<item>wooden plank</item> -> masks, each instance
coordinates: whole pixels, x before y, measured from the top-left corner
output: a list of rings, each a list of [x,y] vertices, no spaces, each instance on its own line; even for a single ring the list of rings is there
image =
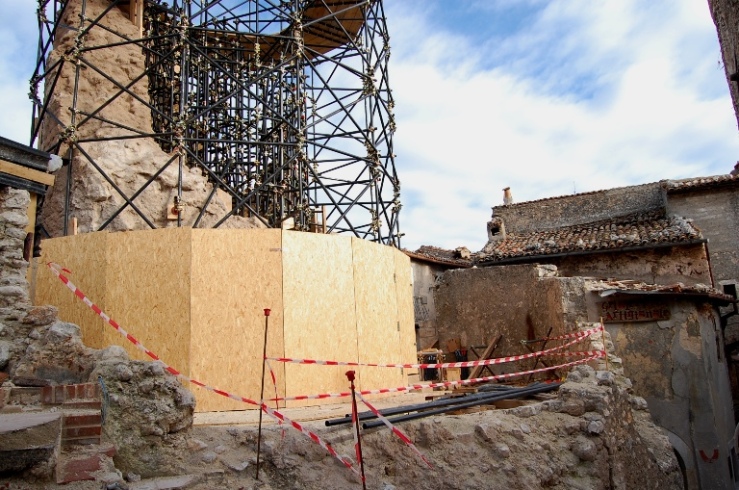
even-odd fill
[[[284,356],[283,325],[281,243],[281,231],[276,229],[251,230],[229,229],[192,229],[192,254],[191,318],[190,365],[192,376],[230,392],[259,401],[265,319],[264,308],[272,309],[269,319],[267,355],[271,357]],[[197,398],[197,411],[244,410],[257,408],[198,388],[192,388]],[[271,363],[276,375],[278,396],[285,396],[284,363]],[[268,371],[265,377],[265,398],[274,398],[275,386]]]
[[[286,357],[350,361],[357,359],[357,336],[352,269],[352,255],[351,238],[344,236],[307,233],[292,231],[283,231],[282,240],[284,314],[284,341]],[[327,392],[348,391],[349,384],[344,373],[349,369],[345,366],[324,366],[288,364],[285,369],[287,395],[317,394]],[[287,407],[323,404],[324,400],[288,401]]]
[[[54,175],[50,174],[34,169],[29,168],[0,158],[0,172],[36,182],[49,186],[53,186],[55,178]]]
[[[106,309],[105,285],[106,281],[107,232],[98,232],[74,236],[61,237],[43,240],[41,245],[42,253],[38,264],[55,263],[72,271],[64,274],[99,307]],[[71,292],[44,264],[38,269],[36,279],[35,292],[33,300],[36,305],[52,305],[58,307],[60,319],[80,326],[84,343],[91,348],[104,348],[104,330],[110,328],[88,307],[76,298]]]
[[[483,354],[480,358],[480,360],[484,360],[489,359],[492,354],[496,348],[498,344],[502,338],[502,335],[497,335],[490,343],[485,350]],[[475,366],[470,373],[468,379],[472,379],[478,377],[481,372],[485,366]]]
[[[353,269],[354,273],[354,289],[357,317],[357,339],[360,362],[373,363],[397,363],[401,357],[400,340],[400,325],[398,317],[397,293],[395,281],[395,260],[393,249],[357,238],[352,238]],[[401,369],[395,369],[371,367],[359,367],[359,389],[393,388],[402,384],[405,378]]]
[[[392,248],[395,261],[395,278],[397,310],[397,317],[400,328],[399,332],[400,362],[407,363],[417,363],[417,351],[413,299],[413,288],[410,258],[402,251]],[[418,369],[405,369],[402,384],[409,384],[407,377],[412,374],[418,375]]]
[[[110,233],[107,248],[106,287],[107,313],[126,330],[165,362],[189,376],[190,372],[190,286],[191,228],[171,228]],[[150,361],[150,358],[117,332],[110,328],[105,330],[105,345],[119,345],[124,348],[132,359]]]

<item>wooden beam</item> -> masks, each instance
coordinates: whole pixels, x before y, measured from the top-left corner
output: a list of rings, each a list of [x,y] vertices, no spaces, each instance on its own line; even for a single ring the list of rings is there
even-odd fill
[[[487,347],[483,354],[479,360],[485,360],[490,358],[490,357],[497,347],[498,344],[502,338],[502,335],[497,335],[491,342]],[[482,372],[483,368],[488,366],[479,365],[474,367],[467,379],[472,379],[478,377],[481,372]]]
[[[4,173],[49,186],[53,186],[55,178],[54,175],[37,170],[25,167],[3,159],[0,159],[0,172]]]

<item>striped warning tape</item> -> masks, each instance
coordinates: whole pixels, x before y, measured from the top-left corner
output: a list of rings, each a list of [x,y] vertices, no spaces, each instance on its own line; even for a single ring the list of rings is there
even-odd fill
[[[340,455],[326,442],[317,435],[307,429],[297,422],[293,421],[278,411],[270,408],[265,404],[221,390],[191,378],[165,363],[130,334],[92,302],[89,298],[66,277],[61,272],[72,272],[50,261],[47,266],[81,301],[89,307],[108,324],[137,347],[155,361],[159,361],[166,371],[183,380],[217,394],[237,401],[261,407],[263,411],[281,423],[288,424],[308,437],[323,448],[346,467],[359,476],[359,472],[353,465],[350,459]]]
[[[356,393],[363,395],[383,394],[401,392],[407,392],[432,388],[460,386],[491,381],[495,381],[544,372],[559,369],[566,368],[585,363],[600,358],[605,357],[605,351],[593,351],[593,355],[582,359],[559,365],[529,370],[471,379],[452,381],[447,381],[423,384],[415,384],[402,387],[377,389],[357,391]],[[275,399],[279,401],[312,400],[317,399],[338,398],[350,396],[352,392],[341,392],[339,393],[327,393],[312,395],[302,395],[286,397],[282,397]]]
[[[373,413],[386,426],[400,439],[424,461],[429,468],[433,469],[433,467],[429,461],[417,447],[413,443],[409,437],[401,430],[396,427],[385,417],[368,401],[358,393],[356,394],[360,399]]]
[[[447,368],[456,368],[493,365],[519,361],[547,355],[565,349],[582,341],[589,336],[600,331],[604,327],[598,327],[586,331],[576,337],[571,341],[565,344],[540,351],[520,355],[498,358],[481,360],[450,363],[438,363],[434,364],[420,363],[408,363],[404,364],[394,363],[378,364],[380,363],[367,363],[343,361],[322,360],[291,358],[268,358],[268,360],[286,363],[291,363],[309,365],[346,366],[357,366],[391,368],[418,368],[422,369]]]
[[[603,325],[599,323],[598,322],[590,325],[597,325],[595,328],[586,330],[573,332],[553,337],[547,337],[531,340],[526,341],[522,341],[522,343],[527,343],[542,342],[554,340],[563,340],[591,335],[596,332],[604,329]]]

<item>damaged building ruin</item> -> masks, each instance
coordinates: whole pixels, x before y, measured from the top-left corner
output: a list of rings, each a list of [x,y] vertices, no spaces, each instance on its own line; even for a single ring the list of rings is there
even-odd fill
[[[705,229],[680,218],[697,191],[733,188],[733,178],[646,187],[620,202],[623,214],[589,217],[592,233],[561,247],[572,226],[566,214],[599,196],[589,196],[544,220],[526,215],[526,206],[497,207],[488,247],[479,254],[426,247],[408,255],[400,252],[400,184],[393,155],[394,105],[387,73],[390,48],[382,1],[297,0],[236,2],[113,0],[39,0],[40,52],[32,83],[34,106],[32,141],[40,151],[0,140],[0,156],[14,165],[0,167],[0,221],[8,239],[3,241],[0,322],[0,431],[0,472],[42,482],[88,480],[135,485],[138,477],[179,476],[198,468],[197,488],[241,488],[253,482],[254,430],[229,428],[221,439],[192,424],[195,412],[255,409],[223,393],[258,399],[261,381],[274,388],[278,409],[324,403],[315,393],[346,391],[344,368],[282,364],[263,377],[261,341],[269,317],[268,356],[383,363],[414,363],[418,351],[435,346],[479,349],[478,358],[524,354],[546,347],[536,339],[575,335],[604,320],[608,331],[562,353],[563,357],[597,353],[587,365],[555,369],[560,359],[535,358],[472,370],[468,375],[493,376],[540,368],[527,381],[566,377],[557,394],[501,410],[408,423],[407,433],[434,462],[435,470],[424,474],[388,433],[365,433],[369,478],[400,488],[436,487],[555,488],[727,488],[736,473],[735,444],[722,332],[728,324],[732,273],[718,278],[719,249],[707,249]],[[311,439],[273,429],[265,434],[270,488],[342,489],[360,482]],[[412,385],[415,369],[358,367],[358,385],[368,390]],[[345,455],[353,451],[351,436],[338,430],[320,434]],[[70,270],[77,296],[66,290],[45,262]],[[180,381],[201,379],[214,384],[189,391]],[[170,364],[145,362],[144,345]],[[43,237],[41,260],[33,262],[34,238]],[[15,147],[21,158],[3,156],[3,147]],[[62,156],[62,168],[47,165],[53,154]],[[124,325],[129,339],[108,327]]]
[[[729,488],[736,477],[737,460],[732,393],[737,394],[734,362],[736,310],[737,249],[733,238],[737,233],[735,203],[739,180],[733,175],[660,182],[494,207],[485,248],[465,259],[457,252],[425,247],[407,254],[414,260],[414,304],[432,305],[421,318],[416,307],[418,342],[459,345],[464,348],[485,345],[498,336],[497,347],[507,353],[523,354],[528,351],[522,342],[562,332],[566,324],[603,321],[635,392],[647,400],[654,421],[666,430],[685,471],[688,488]]]

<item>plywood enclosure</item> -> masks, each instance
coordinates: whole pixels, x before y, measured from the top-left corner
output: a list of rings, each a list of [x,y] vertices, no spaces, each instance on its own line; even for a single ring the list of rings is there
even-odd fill
[[[357,320],[357,340],[359,347],[359,361],[367,363],[396,363],[401,358],[400,341],[400,324],[397,312],[398,305],[395,278],[395,261],[390,249],[358,238],[352,238],[353,266]],[[399,387],[403,382],[403,374],[401,368],[360,367],[360,388],[373,387]]]
[[[119,233],[94,233],[47,240],[43,244],[44,261],[52,260],[72,270],[71,279],[102,309],[166,362],[191,377],[217,388],[258,400],[265,321],[264,308],[270,308],[267,356],[367,362],[412,362],[415,358],[410,260],[396,249],[348,237],[277,230],[225,230],[173,228]],[[49,271],[38,269],[36,304],[58,305],[61,319],[81,325],[86,345],[97,348],[122,344],[134,359],[148,359],[72,295]],[[346,367],[271,363],[277,378],[278,397],[347,391]],[[358,386],[362,389],[397,387],[407,382],[401,369],[359,368]],[[192,386],[197,400],[197,412],[255,408]],[[273,398],[275,389],[268,374],[265,383],[265,398]],[[317,403],[321,401],[286,402],[289,407]]]
[[[327,240],[325,235],[286,231],[283,235],[283,250],[285,313],[285,357],[345,361],[357,359],[357,332],[354,299],[354,282],[352,272],[352,250],[350,237],[334,236]],[[286,368],[287,392],[293,395],[313,394],[348,391],[348,382],[344,373],[349,369],[345,366],[324,366],[288,364]],[[287,406],[317,405],[324,402],[320,400],[291,401]]]
[[[192,339],[190,345],[190,369],[193,377],[215,383],[237,394],[259,398],[265,323],[264,308],[271,309],[268,326],[268,356],[283,356],[282,266],[280,254],[281,234],[275,230],[250,230],[247,234],[243,230],[197,229],[192,231],[192,278],[190,307]],[[244,410],[244,404],[209,392],[200,388],[193,388],[198,401],[198,411]],[[273,362],[279,396],[285,395],[284,365]],[[270,376],[265,374],[265,398],[274,397],[275,388]]]

